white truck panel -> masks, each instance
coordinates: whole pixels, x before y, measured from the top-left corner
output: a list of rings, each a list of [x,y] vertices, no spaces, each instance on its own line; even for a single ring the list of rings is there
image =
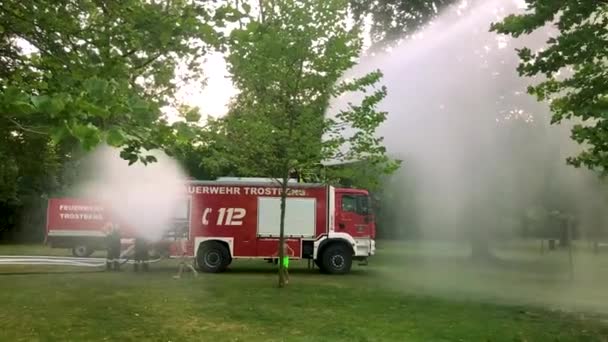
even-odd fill
[[[284,237],[315,237],[316,215],[316,199],[312,198],[287,198],[286,202],[285,223]],[[269,237],[278,237],[280,232],[280,205],[281,199],[274,197],[258,197],[258,221],[257,232],[258,236]]]
[[[327,222],[328,228],[327,232],[333,232],[335,229],[335,187],[331,186],[329,186],[328,193],[328,204],[327,202],[328,210],[328,218]]]

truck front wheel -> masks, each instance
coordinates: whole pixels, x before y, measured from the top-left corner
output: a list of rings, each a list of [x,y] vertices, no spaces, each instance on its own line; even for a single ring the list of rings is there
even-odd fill
[[[225,270],[230,263],[230,254],[227,248],[221,243],[215,241],[211,241],[202,244],[197,253],[197,265],[202,271],[212,273],[217,273],[225,271]]]
[[[94,251],[93,249],[86,245],[78,245],[72,248],[72,252],[73,256],[78,257],[88,257],[92,255]]]
[[[344,274],[349,272],[351,268],[352,264],[352,252],[348,247],[341,243],[334,243],[326,248],[323,253],[322,260],[322,271],[332,274]]]

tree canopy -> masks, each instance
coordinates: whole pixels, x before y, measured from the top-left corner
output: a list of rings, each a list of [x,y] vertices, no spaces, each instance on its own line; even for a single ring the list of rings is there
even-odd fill
[[[367,17],[369,19],[370,27],[370,37],[373,45],[373,49],[382,49],[392,45],[409,34],[412,34],[437,16],[442,10],[451,5],[457,3],[457,0],[416,0],[412,1],[392,0],[366,1],[368,0],[350,0],[350,8],[355,19],[360,22],[364,22]]]
[[[76,3],[49,1],[3,3],[0,7],[0,40],[2,55],[0,108],[2,112],[2,131],[15,135],[34,134],[49,135],[55,144],[74,136],[87,150],[103,140],[114,146],[127,146],[124,157],[134,160],[142,147],[153,147],[158,140],[158,128],[162,121],[161,107],[169,105],[177,85],[173,80],[177,63],[187,63],[192,77],[201,77],[200,58],[209,44],[218,43],[218,36],[211,24],[211,11],[203,6],[184,1],[154,2],[133,0],[129,1],[85,1]]]
[[[364,159],[390,164],[380,138],[374,135],[376,127],[385,120],[387,113],[375,111],[375,106],[385,97],[385,87],[377,87],[358,105],[354,105],[333,115],[325,115],[332,98],[351,91],[365,91],[379,81],[382,75],[379,70],[352,81],[341,81],[342,74],[355,64],[361,50],[362,40],[358,26],[349,28],[346,21],[347,5],[343,0],[302,2],[293,1],[279,1],[266,5],[264,19],[260,21],[252,17],[245,27],[233,31],[228,41],[229,54],[227,60],[234,82],[240,93],[234,98],[227,116],[210,124],[209,131],[218,133],[208,139],[216,145],[216,154],[210,156],[208,162],[235,166],[242,174],[282,178],[286,170],[304,170],[312,168],[327,160],[341,160]]]
[[[554,24],[560,33],[546,41],[546,47],[535,52],[528,48],[523,48],[518,51],[521,62],[517,70],[521,76],[531,77],[538,76],[544,80],[528,89],[529,93],[535,95],[539,101],[549,101],[552,112],[552,123],[559,123],[565,120],[572,120],[575,124],[572,130],[572,139],[582,145],[583,150],[580,154],[568,158],[568,162],[577,167],[584,166],[604,172],[608,171],[608,123],[606,116],[608,104],[606,75],[608,68],[605,62],[608,43],[606,36],[608,32],[608,3],[604,1],[583,1],[569,0],[561,1],[527,0],[528,8],[527,13],[507,16],[502,22],[493,24],[491,30],[501,34],[507,34],[517,37],[531,33],[542,28],[548,24]]]
[[[153,157],[145,155],[146,150],[171,147],[174,141],[192,136],[192,123],[199,120],[197,110],[182,108],[183,121],[170,126],[163,114],[163,108],[169,106],[181,108],[173,96],[181,81],[202,78],[201,58],[208,50],[219,46],[222,37],[218,32],[231,13],[229,8],[184,1],[148,1],[136,0],[114,1],[40,1],[0,2],[0,159],[0,206],[5,217],[14,205],[22,205],[28,193],[38,198],[61,187],[72,161],[76,160],[79,154],[103,142],[122,149],[122,157],[132,163],[153,161]],[[178,65],[186,65],[190,73],[177,80],[175,72]]]

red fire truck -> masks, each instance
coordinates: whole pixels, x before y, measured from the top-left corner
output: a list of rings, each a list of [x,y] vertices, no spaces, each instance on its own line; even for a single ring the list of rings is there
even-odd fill
[[[277,251],[280,225],[280,188],[275,181],[264,179],[223,179],[215,181],[188,181],[185,185],[184,201],[174,219],[172,227],[168,227],[164,243],[180,235],[186,237],[188,254],[195,258],[198,269],[208,272],[223,272],[234,258],[256,258],[270,260]],[[295,252],[295,259],[312,259],[321,271],[336,274],[350,272],[353,259],[364,261],[375,253],[375,225],[369,195],[366,190],[334,187],[320,184],[289,183],[287,196],[284,234],[287,242]],[[101,229],[104,223],[111,219],[111,214],[93,200],[65,198],[54,198],[49,200],[47,226],[47,241],[52,247],[73,248],[74,253],[79,255],[92,253],[94,249],[104,249],[104,233]],[[128,228],[121,233],[127,241],[132,237]]]

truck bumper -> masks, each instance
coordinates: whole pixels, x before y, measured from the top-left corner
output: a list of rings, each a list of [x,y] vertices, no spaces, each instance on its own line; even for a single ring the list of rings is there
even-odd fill
[[[372,239],[366,238],[362,238],[364,239],[355,239],[356,242],[355,247],[355,257],[366,257],[371,256],[375,254],[376,247],[375,246],[375,241]]]

